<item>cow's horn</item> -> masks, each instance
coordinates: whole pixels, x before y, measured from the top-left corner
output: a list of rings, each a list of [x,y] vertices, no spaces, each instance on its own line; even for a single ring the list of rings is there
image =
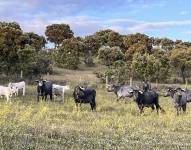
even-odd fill
[[[143,94],[143,92],[139,90],[139,93]]]

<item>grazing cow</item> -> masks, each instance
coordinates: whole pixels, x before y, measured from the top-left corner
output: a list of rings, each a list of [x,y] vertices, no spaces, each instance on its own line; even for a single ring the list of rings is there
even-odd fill
[[[57,96],[61,96],[62,97],[62,101],[64,101],[64,95],[65,91],[70,89],[69,85],[63,86],[55,84],[53,84],[53,95]]]
[[[8,102],[9,100],[9,98],[12,97],[13,89],[12,91],[11,87],[0,86],[0,97],[4,96],[4,98],[5,96]]]
[[[92,111],[95,110],[96,110],[96,99],[95,101],[96,95],[96,90],[91,88],[81,88],[80,86],[76,86],[74,89],[73,96],[78,110],[78,103],[80,103],[80,110],[81,108],[81,104],[84,103],[90,103],[90,104]]]
[[[26,83],[23,81],[16,83],[11,83],[11,81],[8,85],[9,87],[14,88],[16,89],[15,93],[12,94],[15,94],[17,97],[19,93],[19,90],[22,90],[22,94],[24,97],[25,93]]]
[[[114,85],[112,84],[107,86],[107,91],[110,92],[114,92],[115,93],[117,97],[117,101],[122,98],[124,99],[126,97],[132,97],[133,95],[133,90],[136,88],[128,85],[124,85],[120,86],[121,85]]]
[[[52,95],[52,89],[53,85],[51,81],[43,80],[36,80],[37,84],[38,82],[37,87],[37,93],[38,93],[37,97],[37,101],[39,101],[39,98],[41,95],[43,100],[45,97],[45,102],[47,99],[48,94],[50,97],[51,102],[53,100]]]
[[[140,110],[140,113],[144,113],[143,112],[144,107],[151,107],[153,111],[154,110],[156,106],[157,113],[158,115],[158,112],[159,108],[162,112],[165,112],[164,109],[163,110],[159,104],[159,96],[156,92],[151,90],[143,92],[138,90],[134,90],[134,98]]]
[[[168,88],[166,93],[165,96],[171,96],[173,99],[174,103],[174,107],[175,107],[177,111],[177,114],[178,116],[182,108],[183,112],[186,112],[186,108],[187,102],[190,102],[190,95],[180,88],[172,89],[174,88]]]

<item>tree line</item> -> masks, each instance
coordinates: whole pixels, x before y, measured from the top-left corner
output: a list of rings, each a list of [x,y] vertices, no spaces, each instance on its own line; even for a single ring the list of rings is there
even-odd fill
[[[123,35],[109,29],[98,31],[91,35],[84,37],[75,37],[74,34],[69,25],[65,24],[56,24],[48,25],[45,32],[46,38],[32,32],[27,33],[23,32],[19,24],[14,22],[10,23],[0,22],[0,68],[0,73],[10,76],[14,74],[26,78],[30,78],[40,76],[47,73],[51,73],[54,66],[70,69],[78,69],[80,63],[83,63],[88,66],[92,66],[96,65],[94,61],[97,60],[104,65],[107,66],[107,70],[103,71],[104,76],[108,76],[109,78],[113,79],[119,83],[125,83],[130,78],[142,80],[147,80],[160,82],[164,82],[173,77],[181,77],[183,84],[190,75],[191,57],[191,43],[180,40],[173,41],[173,40],[166,38],[160,38],[150,37],[144,34],[139,33],[133,34]],[[46,42],[54,43],[55,47],[49,50],[45,49]]]

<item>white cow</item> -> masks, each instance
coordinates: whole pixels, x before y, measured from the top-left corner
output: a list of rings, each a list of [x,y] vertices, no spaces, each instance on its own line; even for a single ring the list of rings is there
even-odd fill
[[[11,88],[11,87],[0,86],[0,97],[4,97],[2,96],[6,97],[7,101],[9,101],[9,98],[12,97],[12,93],[14,92]]]
[[[18,96],[19,92],[19,90],[22,90],[22,95],[24,96],[25,95],[25,91],[26,85],[24,81],[20,81],[22,82],[14,83],[10,83],[7,85],[13,89],[15,88],[16,90],[14,94],[17,96]]]
[[[64,101],[64,95],[65,91],[70,89],[69,85],[63,86],[55,84],[53,84],[53,95],[56,96],[61,96],[62,97],[62,101]]]

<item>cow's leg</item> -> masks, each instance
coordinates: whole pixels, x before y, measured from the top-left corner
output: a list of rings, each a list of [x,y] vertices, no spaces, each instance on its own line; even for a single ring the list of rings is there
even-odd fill
[[[179,108],[177,106],[176,110],[177,108],[177,115],[179,115]]]
[[[156,104],[155,107],[156,105],[157,114],[159,114],[159,112],[158,112],[160,108],[160,105]]]
[[[16,93],[17,97],[19,94],[19,89],[17,88]]]
[[[64,91],[62,94],[62,102],[64,102]]]
[[[139,107],[140,113],[141,115],[144,111],[143,110],[143,106],[141,105],[137,106]]]
[[[182,109],[185,114],[186,111],[186,104],[182,106]]]
[[[181,107],[179,106],[177,106],[175,107],[177,111],[177,115],[179,115],[181,110]]]
[[[165,114],[165,110],[158,104],[155,104],[157,111],[157,115],[158,113],[159,108],[163,114],[164,112]]]
[[[53,101],[53,97],[51,93],[50,96],[50,100]]]
[[[39,93],[37,96],[37,102],[39,102]]]
[[[117,102],[118,102],[121,97],[117,97]]]
[[[151,107],[152,111],[153,112],[155,108],[153,104]]]
[[[91,109],[93,112],[94,108],[94,104],[92,103],[90,103]]]
[[[142,114],[144,112],[142,107],[140,110],[140,114]]]
[[[23,89],[23,96],[25,96],[25,86]]]
[[[8,103],[9,101],[9,96],[8,95],[5,96],[7,100]]]
[[[47,101],[47,94],[45,94],[45,101]]]
[[[123,102],[124,100],[126,105],[127,103],[127,102],[124,96],[123,98]]]

